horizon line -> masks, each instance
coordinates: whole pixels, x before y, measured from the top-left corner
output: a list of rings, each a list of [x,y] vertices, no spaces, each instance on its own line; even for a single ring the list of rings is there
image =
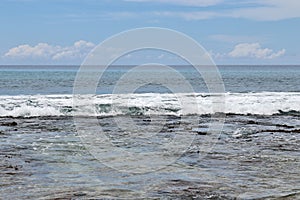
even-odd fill
[[[82,65],[80,64],[24,64],[26,65],[20,64],[0,64],[0,67],[7,66],[22,66],[26,67],[37,66],[67,66],[78,67]],[[300,62],[299,64],[215,64],[215,66],[300,66]],[[107,65],[110,66],[116,67],[127,66],[141,66],[141,64],[117,64],[115,65]],[[192,65],[187,65],[177,64],[179,65],[173,64],[163,64],[163,66],[177,66],[175,67],[184,66],[190,66]],[[151,63],[148,65],[152,64],[156,64],[154,63]],[[92,65],[95,66],[99,66],[97,65]],[[208,66],[206,65],[205,65],[203,66]],[[147,65],[146,63],[145,65]],[[103,66],[102,64],[101,66]]]

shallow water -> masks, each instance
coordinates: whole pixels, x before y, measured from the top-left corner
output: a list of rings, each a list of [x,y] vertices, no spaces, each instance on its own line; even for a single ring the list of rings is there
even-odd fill
[[[83,199],[90,198],[130,198],[205,199],[243,199],[288,197],[292,199],[300,198],[300,120],[299,115],[281,114],[272,116],[256,115],[228,115],[222,132],[218,137],[214,146],[210,151],[206,151],[209,147],[206,142],[213,136],[207,134],[210,117],[205,115],[199,116],[199,125],[190,124],[188,119],[183,121],[180,117],[168,116],[155,116],[155,121],[166,120],[166,124],[161,130],[159,134],[151,135],[151,139],[143,140],[143,137],[148,137],[151,132],[141,132],[134,135],[127,135],[115,126],[115,117],[98,117],[98,123],[114,145],[129,151],[153,152],[153,145],[159,145],[162,141],[174,138],[179,133],[193,136],[194,140],[188,147],[173,163],[158,170],[146,173],[130,173],[110,168],[106,163],[93,157],[77,132],[72,117],[0,118],[0,163],[1,175],[0,196],[4,199],[13,199],[38,198],[42,199],[65,198]],[[133,116],[134,122],[143,128],[149,126],[149,116]],[[124,158],[117,154],[110,154],[106,159],[124,162]],[[94,118],[87,117],[83,120],[94,129]],[[171,153],[167,156],[175,158],[179,156]],[[121,120],[126,116],[117,116]],[[154,123],[150,126],[155,126],[160,123]]]

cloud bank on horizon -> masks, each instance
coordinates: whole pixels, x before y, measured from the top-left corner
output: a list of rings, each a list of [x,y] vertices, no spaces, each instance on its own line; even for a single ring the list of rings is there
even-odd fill
[[[248,57],[262,59],[271,59],[279,57],[285,54],[286,49],[283,49],[277,52],[275,52],[271,49],[267,48],[262,48],[260,44],[258,43],[243,43],[236,45],[232,51],[228,53],[229,56],[234,57]]]
[[[45,43],[39,43],[35,46],[31,46],[27,44],[20,45],[16,47],[9,49],[7,53],[5,53],[4,57],[7,58],[16,59],[14,58],[21,59],[25,59],[29,58],[33,59],[58,60],[68,59],[71,60],[82,59],[96,46],[92,42],[88,42],[83,40],[76,41],[73,45],[64,47],[56,45],[52,45]]]
[[[4,0],[8,6],[7,13],[1,12],[0,17],[13,11],[18,14],[10,19],[15,21],[6,20],[2,17],[3,30],[10,30],[0,41],[5,44],[0,47],[0,64],[66,64],[80,64],[88,53],[102,40],[121,31],[144,26],[154,26],[174,29],[185,33],[193,38],[205,47],[217,64],[266,64],[285,64],[296,63],[300,58],[300,47],[294,42],[298,37],[300,29],[297,25],[300,21],[300,1],[290,0],[249,0],[245,1],[231,0],[130,0],[103,1],[90,0],[85,3],[78,0],[71,2],[64,0],[57,2],[46,0],[42,2],[36,0],[26,1],[17,0],[13,1]],[[21,35],[17,33],[9,34],[14,31],[9,24],[19,24],[22,28],[22,24],[26,24],[27,34]],[[52,34],[57,31],[61,38],[56,39]],[[18,3],[24,5],[24,10],[16,7]],[[35,8],[28,14],[33,4]],[[3,41],[8,38],[12,42]],[[161,54],[160,57],[168,57]],[[43,28],[42,24],[46,24]]]
[[[64,47],[52,45],[45,43],[40,43],[34,46],[31,46],[27,44],[20,45],[16,47],[9,49],[7,53],[3,57],[11,59],[42,59],[48,61],[59,61],[63,60],[76,61],[82,61],[88,54],[96,45],[91,42],[81,40],[76,42],[71,46]],[[284,49],[274,52],[274,50],[267,48],[262,48],[259,43],[242,43],[236,45],[233,50],[227,53],[223,54],[218,53],[216,54],[212,52],[213,51],[208,52],[213,59],[217,59],[221,57],[242,58],[272,59],[279,57],[284,55],[286,50]],[[140,55],[140,60],[147,58],[148,55],[144,54],[145,55]],[[164,54],[160,54],[157,58],[160,59],[164,57]],[[126,58],[130,58],[131,54],[127,54]],[[115,51],[110,51],[113,53]],[[175,59],[175,55],[173,59]]]

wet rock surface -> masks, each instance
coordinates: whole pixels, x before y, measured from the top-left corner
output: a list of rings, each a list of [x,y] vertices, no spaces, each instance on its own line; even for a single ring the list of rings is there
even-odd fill
[[[117,198],[134,199],[138,198],[169,199],[239,199],[280,198],[295,199],[300,198],[300,133],[300,120],[298,116],[260,116],[228,115],[222,132],[215,141],[212,148],[207,142],[211,135],[208,130],[210,120],[210,116],[199,116],[199,124],[190,124],[188,120],[184,120],[179,117],[168,116],[165,124],[158,133],[149,133],[152,137],[142,132],[136,132],[132,134],[121,129],[111,117],[99,118],[97,122],[110,140],[112,144],[129,151],[149,152],[155,150],[152,145],[159,145],[173,140],[178,133],[193,135],[195,139],[175,162],[159,170],[148,173],[133,174],[121,172],[108,166],[92,156],[76,131],[73,119],[69,117],[10,118],[0,118],[0,198],[5,199],[35,199],[39,198],[62,199]],[[141,126],[156,126],[163,120],[159,116],[152,120],[147,117],[136,117],[132,120]],[[89,117],[84,120],[92,127],[94,122]],[[118,155],[112,155],[111,159],[123,161]]]

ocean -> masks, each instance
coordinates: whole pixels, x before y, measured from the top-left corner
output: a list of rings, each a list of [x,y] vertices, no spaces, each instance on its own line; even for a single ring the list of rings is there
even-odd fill
[[[145,198],[150,199],[219,199],[300,198],[300,66],[244,66],[218,66],[225,87],[225,109],[213,109],[214,94],[210,94],[203,79],[196,72],[191,66],[172,66],[193,86],[194,94],[188,93],[183,88],[174,94],[168,88],[155,84],[148,84],[138,88],[133,94],[121,93],[113,94],[114,87],[120,78],[130,70],[132,66],[112,66],[105,71],[94,94],[87,95],[87,102],[93,102],[93,108],[84,104],[74,106],[73,97],[73,86],[79,66],[0,66],[0,198],[7,199],[56,199],[122,198],[127,199]],[[103,140],[98,141],[96,136],[82,135],[79,130],[84,127],[96,132],[100,126],[102,135],[108,138],[112,146],[108,147]],[[210,134],[210,124],[221,119],[222,126],[218,135]],[[165,145],[178,137],[180,142],[174,144],[174,150],[163,149],[171,146]],[[183,98],[188,109],[183,110],[177,98]],[[168,78],[168,73],[155,68],[162,77]],[[170,77],[168,81],[176,85],[178,81]],[[137,80],[146,78],[137,73]],[[134,152],[125,156],[124,152]],[[114,148],[123,149],[115,152]],[[130,81],[123,83],[130,85]],[[95,156],[98,152],[100,157]]]

